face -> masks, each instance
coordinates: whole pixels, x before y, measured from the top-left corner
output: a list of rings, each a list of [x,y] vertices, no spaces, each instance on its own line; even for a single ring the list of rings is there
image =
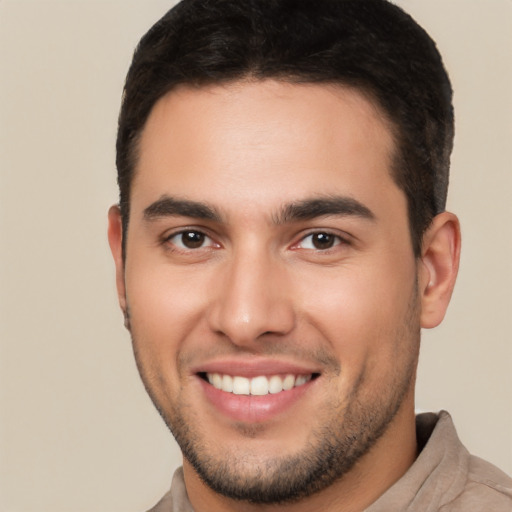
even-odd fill
[[[182,88],[171,92],[156,104],[143,131],[132,191],[124,276],[119,285],[122,306],[129,308],[132,339],[138,367],[147,390],[184,451],[186,475],[200,476],[212,489],[226,496],[258,502],[282,502],[324,489],[378,450],[389,431],[403,428],[404,411],[412,412],[412,393],[419,341],[417,267],[409,234],[406,199],[390,175],[394,143],[385,119],[367,99],[353,90],[321,85],[296,85],[267,81],[196,89]]]

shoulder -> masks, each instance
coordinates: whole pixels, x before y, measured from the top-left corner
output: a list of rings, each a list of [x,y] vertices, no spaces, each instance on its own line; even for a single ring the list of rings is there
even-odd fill
[[[512,512],[512,479],[499,469],[488,462],[475,456],[470,456],[469,461],[466,481],[460,494],[454,499],[441,508],[439,512],[482,512],[491,510],[494,512]]]
[[[416,460],[406,473],[372,505],[365,512],[387,512],[391,511],[412,512],[426,511],[447,512],[512,512],[512,480],[503,472],[491,464],[470,454],[458,437],[450,415],[445,410],[438,413],[425,413],[417,416],[417,434],[419,454]]]
[[[174,473],[170,489],[156,505],[146,512],[193,512],[193,509],[189,501],[186,490],[184,481],[183,468],[179,467]]]

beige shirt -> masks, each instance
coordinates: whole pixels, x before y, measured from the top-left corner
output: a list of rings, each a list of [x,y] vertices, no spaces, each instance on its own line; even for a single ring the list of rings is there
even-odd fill
[[[417,433],[420,455],[404,476],[383,494],[366,512],[512,512],[512,479],[490,463],[469,454],[458,438],[450,415],[442,410],[439,415],[431,413],[417,415]],[[184,482],[182,468],[175,472],[170,490],[154,508],[147,512],[194,512],[187,495]]]

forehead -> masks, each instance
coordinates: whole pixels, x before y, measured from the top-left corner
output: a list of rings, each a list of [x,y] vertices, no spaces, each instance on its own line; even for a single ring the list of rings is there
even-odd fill
[[[283,200],[293,201],[305,196],[331,194],[336,187],[336,192],[353,197],[378,192],[381,187],[394,185],[390,172],[395,145],[390,127],[384,115],[366,96],[353,89],[334,85],[296,84],[267,80],[198,88],[179,87],[160,99],[152,110],[141,136],[138,162],[132,188],[132,205],[139,199],[154,200],[164,194],[176,195],[209,202],[230,204],[234,207]]]

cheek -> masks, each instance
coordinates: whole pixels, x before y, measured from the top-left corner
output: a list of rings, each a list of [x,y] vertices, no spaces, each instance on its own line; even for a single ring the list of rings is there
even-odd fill
[[[155,360],[155,365],[163,364],[171,358],[175,358],[185,339],[192,332],[199,327],[204,307],[204,302],[205,293],[201,293],[200,283],[190,277],[190,273],[180,272],[164,265],[155,265],[137,266],[135,260],[133,266],[127,266],[126,279],[126,287],[127,301],[130,313],[132,335],[142,358]]]
[[[134,266],[126,268],[126,286],[127,302],[130,312],[131,335],[136,362],[141,377],[150,396],[159,409],[168,413],[176,401],[185,376],[179,364],[180,355],[190,336],[198,328],[201,306],[199,299],[203,294],[195,293],[195,287],[187,280],[183,279],[174,271],[172,275],[164,266]]]
[[[385,264],[361,267],[351,266],[334,269],[328,274],[312,276],[310,280],[303,280],[304,288],[299,292],[304,299],[302,307],[308,322],[316,328],[330,345],[342,364],[348,365],[346,370],[357,372],[356,368],[376,360],[382,363],[392,363],[398,349],[397,345],[404,343],[399,332],[407,322],[414,288],[414,272],[412,268],[402,269],[400,273],[391,273]]]

